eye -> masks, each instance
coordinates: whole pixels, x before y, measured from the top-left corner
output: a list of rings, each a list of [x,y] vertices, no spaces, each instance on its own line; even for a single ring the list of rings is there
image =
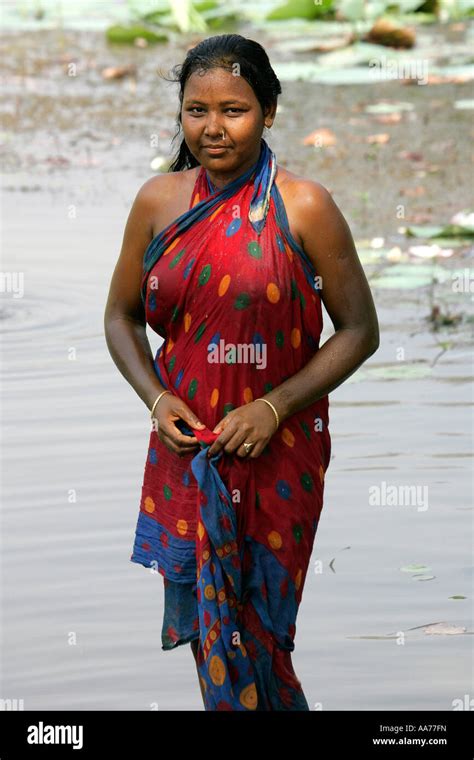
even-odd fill
[[[204,110],[204,108],[197,106],[193,106],[195,107],[190,107],[186,110],[190,113],[197,113],[195,112],[202,113]],[[234,107],[229,107],[224,110],[234,113],[241,113],[245,111],[245,109]]]

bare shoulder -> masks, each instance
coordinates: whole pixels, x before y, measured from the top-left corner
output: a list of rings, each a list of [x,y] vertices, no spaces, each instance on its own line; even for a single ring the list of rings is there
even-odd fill
[[[180,172],[174,172],[159,174],[150,178],[140,187],[135,200],[139,215],[150,226],[152,238],[176,218],[187,210],[199,167]]]
[[[311,210],[314,211],[327,209],[328,205],[334,204],[332,196],[328,189],[318,182],[301,176],[282,167],[278,167],[278,173],[277,177],[280,177],[279,188],[281,194],[285,196],[295,213]]]
[[[308,253],[307,245],[310,240],[314,242],[316,237],[315,230],[321,230],[327,229],[328,225],[343,226],[345,222],[340,211],[327,188],[319,182],[300,176],[286,169],[279,167],[276,181],[286,209],[290,228],[294,237]]]
[[[157,174],[146,180],[140,188],[137,194],[139,201],[145,205],[150,204],[156,204],[157,200],[165,200],[171,197],[176,197],[177,192],[184,189],[196,179],[196,168],[178,172],[173,172]]]

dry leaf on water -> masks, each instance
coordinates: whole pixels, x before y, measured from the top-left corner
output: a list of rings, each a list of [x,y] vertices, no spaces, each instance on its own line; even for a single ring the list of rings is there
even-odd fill
[[[321,128],[314,131],[305,137],[302,144],[318,147],[328,147],[337,144],[337,139],[334,133],[330,130],[326,128]]]
[[[126,77],[135,75],[136,71],[136,67],[133,65],[128,65],[126,66],[108,67],[102,70],[102,77],[107,80],[122,79]]]

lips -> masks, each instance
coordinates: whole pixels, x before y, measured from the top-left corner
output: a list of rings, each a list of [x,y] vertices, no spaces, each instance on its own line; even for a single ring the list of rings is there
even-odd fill
[[[211,154],[215,154],[217,155],[222,153],[227,150],[227,146],[203,146],[204,151],[205,150]]]

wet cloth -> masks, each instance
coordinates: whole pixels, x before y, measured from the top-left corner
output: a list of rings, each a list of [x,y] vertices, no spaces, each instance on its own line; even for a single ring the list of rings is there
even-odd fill
[[[307,255],[291,235],[285,208],[275,180],[277,169],[276,156],[262,138],[259,160],[249,169],[222,189],[215,188],[203,166],[199,169],[188,210],[152,240],[144,255],[142,290],[147,322],[164,340],[153,362],[159,382],[187,404],[206,427],[192,430],[182,421],[177,422],[181,432],[197,437],[201,448],[183,458],[168,450],[153,429],[150,435],[140,506],[131,561],[159,571],[164,579],[165,607],[162,632],[163,650],[199,638],[197,662],[207,710],[309,710],[308,703],[292,665],[297,615],[322,507],[325,475],[331,453],[327,395],[284,420],[259,457],[249,458],[223,452],[207,458],[207,449],[218,436],[211,431],[228,412],[268,393],[304,367],[318,349],[323,320],[317,274]]]

